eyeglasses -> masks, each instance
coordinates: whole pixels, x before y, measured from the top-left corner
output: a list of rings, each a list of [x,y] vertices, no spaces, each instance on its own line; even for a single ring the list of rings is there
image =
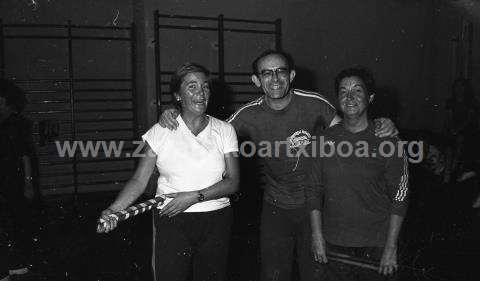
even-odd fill
[[[275,75],[274,74],[278,77],[282,77],[283,78],[288,76],[289,74],[289,70],[286,68],[278,68],[276,69],[269,69],[261,70],[260,72],[260,76],[261,74],[262,78],[271,78]]]

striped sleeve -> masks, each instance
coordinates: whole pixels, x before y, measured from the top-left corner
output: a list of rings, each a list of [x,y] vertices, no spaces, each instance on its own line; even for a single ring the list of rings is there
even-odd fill
[[[336,114],[336,110],[333,104],[324,96],[316,92],[307,91],[298,89],[295,89],[294,92],[295,95],[306,97],[312,99],[312,105],[315,106],[315,112],[321,117],[322,121],[322,127],[327,128],[335,124],[331,122],[335,119]]]
[[[246,104],[241,107],[226,120],[226,122],[230,123],[235,129],[236,133],[238,137],[244,137],[248,136],[248,130],[242,120],[242,118],[245,114],[244,113],[248,111],[249,108],[257,106],[261,104],[263,100],[263,96]]]
[[[259,105],[261,104],[263,100],[263,96],[261,97],[256,99],[242,106],[226,120],[226,122],[231,123],[235,121],[239,116],[242,112],[248,108]]]
[[[392,156],[387,159],[386,170],[386,179],[389,195],[391,199],[392,203],[391,214],[395,214],[397,215],[404,216],[407,210],[408,204],[409,187],[408,182],[409,178],[408,171],[408,160],[404,150],[400,147],[399,152]],[[397,147],[398,149],[398,142]]]
[[[302,90],[298,89],[294,89],[294,93],[297,95],[301,96],[310,97],[321,101],[327,105],[332,109],[335,110],[335,108],[332,103],[330,103],[326,97],[316,92]]]

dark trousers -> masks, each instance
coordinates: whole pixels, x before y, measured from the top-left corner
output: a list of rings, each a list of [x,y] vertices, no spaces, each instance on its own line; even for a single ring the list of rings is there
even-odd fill
[[[157,211],[154,215],[154,236],[153,241],[154,254],[153,259],[154,277],[156,281],[184,281],[188,280],[201,281],[221,281],[226,280],[226,275],[227,261],[230,239],[231,226],[233,218],[233,213],[231,207],[227,207],[216,211],[196,213],[182,213],[172,218],[164,217],[159,216]]]
[[[31,254],[31,233],[30,226],[31,222],[30,217],[31,213],[29,204],[28,203],[21,192],[5,192],[4,186],[1,186],[0,199],[0,247],[7,258],[9,269],[15,269],[26,266]]]
[[[8,276],[8,272],[9,268],[8,266],[6,256],[7,258],[7,250],[1,243],[0,245],[0,280]],[[0,232],[2,231],[0,228]]]
[[[326,265],[319,265],[324,272],[322,278],[317,280],[326,281],[392,281],[396,280],[396,276],[385,276],[372,269],[347,264],[337,261],[329,260]],[[347,255],[351,257],[369,261],[373,261],[377,264],[379,264],[384,249],[380,247],[346,247],[329,244],[327,242],[327,253],[331,252],[344,255]]]
[[[296,260],[299,267],[300,276],[302,281],[309,281],[313,280],[314,261],[311,253],[310,240],[309,216],[304,208],[288,210],[276,207],[264,201],[262,212],[260,231],[261,261],[261,267],[262,281],[287,281],[291,279],[294,260]]]

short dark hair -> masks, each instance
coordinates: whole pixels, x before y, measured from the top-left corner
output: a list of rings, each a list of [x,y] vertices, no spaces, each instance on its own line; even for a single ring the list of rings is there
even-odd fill
[[[294,62],[291,56],[287,53],[282,51],[272,50],[271,49],[263,52],[253,61],[252,66],[252,73],[254,74],[258,74],[259,72],[258,65],[260,61],[261,60],[266,57],[270,55],[277,55],[283,57],[287,64],[289,69],[290,70],[294,69]]]
[[[171,78],[170,85],[170,91],[172,94],[179,91],[181,85],[185,76],[191,73],[195,73],[199,72],[204,74],[207,76],[211,75],[209,70],[208,70],[203,66],[202,65],[190,62],[186,62],[188,63],[185,63],[179,67],[177,69],[173,74]]]
[[[349,77],[356,77],[360,78],[363,82],[369,95],[375,93],[376,89],[376,85],[372,72],[368,68],[361,66],[355,66],[357,67],[353,67],[344,69],[338,73],[335,79],[335,91],[337,95],[339,90],[339,85],[342,79]]]
[[[174,104],[178,107],[179,105],[175,98],[174,94],[178,92],[185,76],[191,73],[202,73],[206,75],[207,77],[210,75],[210,71],[208,69],[201,65],[196,63],[191,62],[187,62],[182,65],[176,69],[171,78],[170,85],[170,92],[172,95]]]
[[[13,81],[5,79],[0,79],[0,97],[3,97],[6,101],[6,105],[13,109],[18,113],[22,113],[27,103],[27,100],[25,96],[25,91],[18,87]]]

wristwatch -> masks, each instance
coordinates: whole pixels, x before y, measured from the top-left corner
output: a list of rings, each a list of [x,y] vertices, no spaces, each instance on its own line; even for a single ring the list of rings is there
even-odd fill
[[[205,199],[205,198],[204,194],[199,191],[198,192],[198,197],[197,198],[199,202],[203,202]]]

